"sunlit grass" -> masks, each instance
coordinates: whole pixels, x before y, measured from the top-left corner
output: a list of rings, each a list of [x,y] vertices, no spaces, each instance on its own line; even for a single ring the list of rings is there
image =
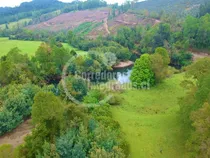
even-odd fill
[[[131,154],[130,157],[133,158],[174,158],[187,157],[186,152],[184,147],[183,136],[181,130],[181,123],[179,122],[178,115],[179,107],[178,103],[178,98],[185,95],[185,91],[180,85],[180,83],[183,79],[183,74],[178,74],[166,80],[158,86],[154,87],[149,90],[128,90],[121,94],[120,95],[124,98],[122,106],[112,108],[114,117],[121,125],[122,129],[125,133],[126,138],[130,145]]]
[[[7,38],[0,38],[0,56],[6,55],[12,48],[17,47],[20,49],[23,54],[28,54],[28,56],[33,56],[38,48],[41,44],[43,42],[39,41],[28,41],[14,40],[10,40]],[[63,45],[64,47],[69,49],[70,50],[74,49],[78,54],[83,55],[86,53],[86,52],[78,50],[72,47],[65,43]]]

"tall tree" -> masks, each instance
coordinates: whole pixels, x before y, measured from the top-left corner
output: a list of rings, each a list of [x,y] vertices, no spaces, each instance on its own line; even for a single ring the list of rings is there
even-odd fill
[[[135,63],[131,74],[131,78],[130,78],[134,86],[134,87],[141,88],[145,86],[150,86],[154,85],[154,74],[152,70],[151,60],[149,54],[145,54],[141,56],[139,60],[138,58]]]

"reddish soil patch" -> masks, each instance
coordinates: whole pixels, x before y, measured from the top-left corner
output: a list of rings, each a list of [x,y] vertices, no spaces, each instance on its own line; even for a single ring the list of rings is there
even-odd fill
[[[122,14],[118,16],[114,19],[108,22],[108,24],[110,32],[115,33],[119,27],[124,26],[133,27],[137,25],[142,25],[144,26],[149,24],[153,26],[154,25],[158,23],[159,22],[155,19],[145,19],[141,18],[134,14],[129,13],[126,13]]]
[[[33,127],[30,122],[32,121],[30,119],[26,121],[22,123],[22,124],[12,131],[0,137],[0,145],[6,144],[10,144],[14,147],[15,147],[23,143],[24,143],[24,138],[29,134],[30,134]]]
[[[105,19],[108,18],[109,12],[110,9],[106,8],[100,8],[102,9],[90,10],[77,11],[75,12],[65,13],[58,16],[45,22],[43,22],[39,24],[28,26],[27,28],[34,30],[36,29],[41,30],[41,29],[46,30],[56,31],[65,30],[69,30],[73,29],[77,27],[81,24],[85,22],[101,22]]]
[[[108,21],[107,26],[107,28],[105,24],[103,25],[105,26],[100,26],[89,33],[89,36],[94,37],[95,37],[100,34],[105,36],[109,34],[115,34],[120,27],[124,26],[133,27],[137,25],[141,25],[145,26],[149,24],[152,25],[152,26],[157,24],[161,22],[160,21],[156,19],[146,18],[147,19],[139,18],[136,14],[128,13],[123,13],[125,14],[121,14],[116,17],[115,18]],[[106,23],[106,21],[103,22]],[[108,32],[107,30],[108,27]]]
[[[138,25],[145,25],[149,24],[153,26],[154,25],[159,23],[160,21],[155,19],[147,18],[145,19],[138,17],[138,15],[131,13],[124,13],[117,16],[114,19],[108,20],[108,17],[110,12],[110,8],[99,8],[101,9],[89,10],[79,11],[62,14],[54,18],[39,24],[29,26],[26,28],[33,30],[48,30],[53,31],[68,30],[72,30],[79,26],[81,24],[85,22],[103,22],[103,25],[101,25],[96,28],[90,32],[87,36],[90,38],[94,38],[98,36],[99,35],[105,36],[107,35],[116,33],[117,29],[122,26],[127,26],[132,27]]]

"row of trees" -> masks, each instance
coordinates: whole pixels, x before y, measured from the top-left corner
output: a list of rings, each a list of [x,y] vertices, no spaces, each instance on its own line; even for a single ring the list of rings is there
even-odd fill
[[[4,105],[5,108],[9,108],[9,114],[14,113],[14,117],[7,119],[2,125],[2,116],[1,119],[1,130],[14,126],[15,121],[19,119],[19,114],[25,114],[28,116],[32,115],[32,122],[34,126],[32,133],[25,138],[25,143],[19,146],[13,151],[12,147],[7,145],[0,146],[0,153],[6,157],[24,157],[28,158],[39,157],[59,157],[64,158],[69,157],[76,158],[80,157],[82,158],[89,157],[93,158],[102,157],[118,157],[122,158],[127,156],[129,151],[128,146],[121,133],[119,123],[113,120],[109,105],[102,106],[88,109],[84,107],[78,107],[71,103],[66,103],[58,96],[56,96],[50,88],[43,88],[41,89],[37,87],[34,89],[34,85],[15,85],[6,89],[10,91],[16,90],[19,86],[19,90],[24,92],[28,99],[32,97],[34,101],[28,100],[15,94],[7,93],[7,95],[10,94],[10,98],[8,98]],[[30,104],[26,105],[25,101],[30,101]],[[28,87],[26,89],[20,89]],[[1,117],[2,112],[0,112]],[[2,96],[3,92],[1,92]]]
[[[160,47],[156,49],[154,54],[150,55],[149,54],[145,54],[140,57],[140,59],[137,59],[135,63],[131,74],[131,78],[130,78],[134,87],[139,88],[149,88],[154,85],[163,81],[169,75],[168,72],[168,66],[170,62],[169,54],[168,53],[166,49]]]
[[[122,135],[118,122],[114,121],[111,114],[109,102],[103,102],[103,106],[87,108],[74,105],[67,97],[63,88],[61,79],[62,69],[69,59],[74,56],[75,60],[70,65],[65,79],[66,87],[71,94],[78,100],[82,102],[98,104],[108,94],[104,91],[90,89],[82,78],[76,78],[74,75],[75,71],[93,72],[99,72],[107,68],[107,65],[103,65],[104,56],[91,51],[88,56],[76,56],[75,52],[66,50],[59,44],[51,41],[50,44],[44,43],[39,47],[34,56],[29,59],[26,55],[22,55],[17,48],[12,49],[7,55],[1,58],[0,65],[0,82],[2,86],[0,93],[1,110],[0,113],[0,136],[12,130],[25,120],[31,116],[34,127],[31,134],[25,138],[24,144],[17,147],[14,151],[10,145],[4,145],[0,147],[0,153],[8,157],[24,157],[28,158],[39,157],[60,157],[64,158],[69,157],[76,158],[80,157],[82,158],[89,157],[93,158],[102,157],[125,157],[129,154],[128,146]],[[113,98],[110,104],[120,104],[119,99]]]
[[[184,36],[186,36],[189,41],[190,46],[195,47],[201,49],[209,49],[210,37],[210,14],[206,14],[206,15],[199,18],[190,17],[190,16],[186,18],[186,20],[184,24],[183,33],[184,31]]]
[[[10,51],[7,56],[2,57],[0,63],[0,73],[1,71],[0,82],[2,86],[3,86],[7,85],[11,83],[27,83],[31,81],[40,85],[44,84],[45,83],[49,83],[56,82],[60,77],[61,76],[63,67],[67,61],[68,61],[71,56],[71,55],[70,51],[62,47],[56,47],[58,46],[51,47],[47,44],[43,43],[36,52],[34,58],[33,56],[31,60],[27,55],[21,55],[19,48],[15,48]]]
[[[203,16],[208,13],[210,13],[210,2],[206,1],[205,4],[201,4],[200,6],[199,17]]]
[[[210,156],[209,151],[210,147],[209,142],[210,138],[209,134],[210,128],[209,129],[210,99],[210,90],[209,86],[210,78],[210,58],[204,58],[189,66],[187,69],[186,75],[187,79],[182,83],[188,91],[187,95],[180,100],[180,118],[182,122],[183,128],[183,132],[181,132],[185,135],[186,141],[186,146],[190,153],[192,157],[197,157],[201,158]]]

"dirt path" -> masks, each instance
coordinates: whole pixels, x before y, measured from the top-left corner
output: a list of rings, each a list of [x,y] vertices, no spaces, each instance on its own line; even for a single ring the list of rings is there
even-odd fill
[[[195,61],[202,58],[209,57],[210,57],[210,52],[207,50],[200,50],[192,49],[193,48],[189,49],[190,53],[191,51],[193,55],[193,60]]]
[[[209,57],[210,57],[210,55],[206,53],[197,53],[193,52],[193,60],[195,61],[202,58]]]
[[[106,19],[108,18],[104,19],[104,26],[107,33],[110,34],[110,32],[108,26],[108,19]]]
[[[24,137],[31,133],[31,131],[33,127],[30,122],[31,122],[31,119],[27,120],[17,127],[17,128],[10,132],[0,137],[0,145],[6,144],[10,144],[14,147],[15,147],[23,143],[24,141]]]

